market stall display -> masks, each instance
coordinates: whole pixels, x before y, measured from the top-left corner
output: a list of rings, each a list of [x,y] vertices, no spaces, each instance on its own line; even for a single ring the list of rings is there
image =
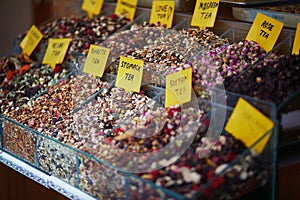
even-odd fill
[[[244,30],[221,28],[203,29],[177,26],[173,29],[168,29],[162,24],[141,23],[136,21],[130,23],[122,16],[113,15],[109,17],[100,15],[90,19],[86,17],[63,17],[40,26],[45,44],[49,38],[71,37],[72,41],[66,60],[71,61],[72,65],[66,67],[67,61],[52,70],[48,65],[32,63],[28,69],[19,66],[9,67],[5,59],[1,62],[0,74],[6,73],[8,68],[20,70],[11,79],[3,78],[0,90],[4,94],[1,100],[1,114],[0,145],[1,149],[36,168],[71,185],[96,199],[232,199],[240,197],[261,186],[269,187],[270,198],[274,197],[274,187],[276,173],[277,137],[277,127],[270,128],[257,140],[250,145],[235,136],[224,128],[235,108],[235,104],[241,96],[272,121],[276,122],[276,108],[298,90],[299,55],[286,56],[264,51],[256,42],[236,39],[234,33]],[[192,67],[192,87],[196,94],[188,104],[165,107],[165,94],[166,76]],[[127,92],[115,85],[120,55],[145,61],[141,92]],[[91,43],[111,49],[106,70],[102,78],[82,73],[87,53]],[[228,105],[221,105],[215,102],[225,91],[219,92],[214,88],[219,85],[223,85],[229,90],[224,97]],[[264,139],[268,141],[260,153],[255,150]],[[270,95],[266,95],[266,90],[270,91]],[[245,123],[252,122],[250,118]]]

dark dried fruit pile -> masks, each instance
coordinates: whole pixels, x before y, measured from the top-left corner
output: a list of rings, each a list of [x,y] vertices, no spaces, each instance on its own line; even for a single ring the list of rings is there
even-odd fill
[[[273,102],[277,105],[283,102],[284,100],[298,89],[300,88],[300,55],[297,56],[295,55],[288,56],[271,54],[263,60],[257,65],[250,69],[240,76],[232,79],[232,81],[226,89],[233,92],[246,95]]]
[[[0,101],[1,105],[0,109],[1,113],[5,115],[12,110],[26,103],[29,99],[42,92],[49,86],[55,84],[58,80],[63,78],[70,72],[71,68],[68,66],[61,65],[57,65],[53,71],[49,65],[44,65],[32,64],[30,65],[25,65],[20,69],[24,69],[24,66],[27,66],[26,70],[19,70],[15,76],[10,80],[2,83],[0,89]]]

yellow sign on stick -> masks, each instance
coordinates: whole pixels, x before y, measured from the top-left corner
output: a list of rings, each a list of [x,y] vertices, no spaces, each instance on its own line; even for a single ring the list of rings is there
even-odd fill
[[[268,52],[272,50],[279,36],[284,24],[281,22],[270,17],[259,12],[258,12],[252,25],[247,35],[246,40],[250,41],[254,41],[260,45],[264,50]]]
[[[265,116],[257,109],[242,98],[240,98],[233,111],[229,119],[225,128],[226,131],[231,134],[236,138],[244,142],[247,147],[249,147],[259,140],[262,136],[272,129],[275,123]],[[268,134],[260,141],[253,147],[256,152],[261,153],[263,150],[271,135],[272,134]]]
[[[102,77],[102,76],[104,72],[105,68],[108,58],[110,51],[110,49],[103,47],[95,45],[90,45],[90,47],[86,60],[84,67],[83,72],[91,74],[94,76]]]
[[[88,13],[89,18],[92,18],[94,14],[95,15],[99,15],[103,5],[104,0],[83,0],[82,6],[81,8]]]
[[[165,106],[166,108],[172,106],[180,104],[183,104],[191,101],[192,83],[192,68],[188,68],[188,69],[183,70],[166,76],[166,91]]]
[[[118,15],[126,15],[127,18],[132,21],[134,18],[136,10],[136,8],[138,0],[118,0],[117,3],[114,13]]]
[[[119,65],[118,69],[118,73],[116,79],[116,86],[125,89],[126,92],[130,92],[134,91],[135,92],[139,92],[140,90],[142,79],[144,62],[145,61],[141,60],[121,56]]]
[[[300,21],[297,26],[296,32],[294,40],[292,54],[298,55],[300,50]]]
[[[202,28],[209,27],[213,27],[214,25],[218,10],[219,6],[219,0],[197,0],[192,18],[191,25],[194,26],[198,26]]]
[[[42,62],[44,64],[48,64],[54,69],[56,64],[59,64],[63,62],[65,56],[69,46],[71,39],[69,38],[59,39],[55,39],[51,38],[50,40],[49,38],[48,44],[45,55]]]
[[[23,39],[20,44],[20,46],[22,49],[24,54],[28,56],[30,56],[43,37],[43,35],[35,25],[32,25],[32,26],[26,35]]]
[[[152,7],[150,19],[150,23],[156,23],[160,22],[162,24],[166,24],[167,26],[167,28],[171,28],[172,26],[173,19],[175,7],[175,2],[173,1],[153,1],[152,3]]]

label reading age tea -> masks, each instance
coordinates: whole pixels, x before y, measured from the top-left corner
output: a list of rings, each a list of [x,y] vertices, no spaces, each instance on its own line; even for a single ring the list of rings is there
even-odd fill
[[[192,83],[192,68],[188,68],[188,69],[183,70],[166,76],[166,90],[165,107],[167,108],[174,105],[183,104],[191,101]]]
[[[32,25],[32,26],[26,35],[23,39],[20,44],[20,46],[22,49],[24,54],[28,56],[30,56],[43,37],[43,35],[35,25]]]
[[[116,86],[125,89],[126,92],[130,92],[134,91],[135,92],[139,92],[142,80],[143,71],[144,61],[127,57],[121,56],[119,65],[118,69],[118,73],[116,79]]]
[[[109,54],[110,53],[110,49],[103,47],[95,45],[91,45],[88,53],[84,67],[83,72],[91,74],[94,76],[102,77],[103,74],[105,69]]]
[[[152,6],[151,14],[150,19],[150,23],[155,23],[159,22],[162,24],[166,24],[167,26],[167,28],[171,28],[172,26],[173,19],[175,7],[175,2],[173,1],[153,1]]]
[[[205,27],[213,27],[214,25],[218,10],[219,6],[219,0],[197,0],[192,18],[191,25],[194,26],[198,26],[202,28]]]
[[[134,18],[136,10],[136,8],[138,0],[118,0],[117,3],[114,13],[118,15],[126,15],[127,18],[132,21]]]
[[[47,48],[42,63],[44,64],[48,64],[54,69],[56,64],[59,64],[63,62],[64,58],[70,44],[71,40],[70,38],[59,39],[55,39],[51,38],[52,39],[49,39]]]
[[[94,14],[95,15],[99,15],[103,5],[104,0],[84,0],[82,4],[82,10],[86,11],[88,14],[89,18],[92,18]]]
[[[297,25],[296,33],[295,36],[293,46],[292,54],[298,55],[300,50],[300,21]]]
[[[279,36],[284,24],[281,22],[263,14],[258,12],[254,21],[247,35],[246,40],[250,41],[252,40],[259,44],[264,50],[268,52],[271,51],[275,44]]]
[[[242,98],[240,98],[233,111],[226,125],[225,130],[236,138],[244,142],[247,147],[251,146],[269,131],[271,131],[275,123],[265,116],[258,110]],[[261,153],[263,150],[271,135],[270,133],[263,138],[253,147],[256,152]]]

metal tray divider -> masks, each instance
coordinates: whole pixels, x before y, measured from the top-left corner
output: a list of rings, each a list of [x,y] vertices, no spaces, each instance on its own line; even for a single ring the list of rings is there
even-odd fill
[[[0,115],[0,149],[1,151],[3,147],[4,149],[3,143],[4,145],[3,138],[3,121],[1,113]]]
[[[275,123],[273,136],[274,138],[273,146],[272,148],[274,149],[273,154],[274,152],[273,161],[273,168],[272,185],[271,184],[272,191],[272,200],[275,200],[276,198],[277,179],[277,174],[278,164],[277,166],[278,160],[278,156],[279,138],[279,133],[280,124],[278,120],[274,120]],[[274,110],[276,116],[276,112],[274,108]]]
[[[283,108],[291,101],[300,94],[300,89],[299,89],[292,94],[284,101],[277,106],[277,110],[279,113],[282,108]]]
[[[130,183],[129,185],[129,181],[127,177],[125,177],[125,192],[126,200],[130,200],[130,196],[129,187]]]
[[[80,161],[78,152],[76,152],[76,185],[77,183],[76,187],[81,190],[80,183],[80,178],[81,180],[80,175],[80,168],[79,170]]]
[[[38,169],[39,167],[39,163],[38,148],[39,142],[39,138],[37,135],[35,143],[35,165]]]

